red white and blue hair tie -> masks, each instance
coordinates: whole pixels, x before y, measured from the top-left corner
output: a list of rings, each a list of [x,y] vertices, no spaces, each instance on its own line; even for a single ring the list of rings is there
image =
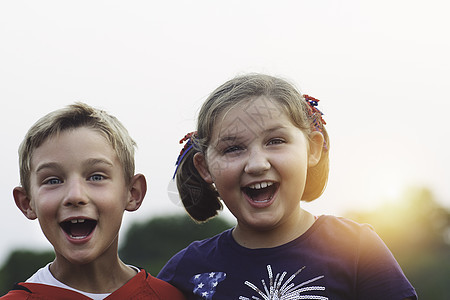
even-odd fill
[[[197,133],[197,131],[196,131],[186,134],[179,142],[179,144],[186,142],[179,155],[177,159],[175,164],[176,166],[176,168],[172,179],[175,179],[176,173],[178,169],[180,163],[188,151],[190,151],[193,147],[194,146],[193,141],[194,138]]]
[[[312,119],[312,123],[313,125],[316,130],[322,132],[322,128],[326,123],[324,119],[322,117],[323,113],[317,108],[319,100],[315,98],[308,95],[304,94],[305,101],[307,102],[309,106],[309,110],[308,115]]]

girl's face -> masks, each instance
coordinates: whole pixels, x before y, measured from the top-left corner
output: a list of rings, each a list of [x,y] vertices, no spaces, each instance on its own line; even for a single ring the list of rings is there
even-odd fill
[[[293,124],[281,106],[271,99],[262,96],[247,100],[220,115],[217,119],[206,155],[206,161],[202,158],[196,160],[197,168],[204,179],[210,183],[214,183],[224,203],[237,219],[238,223],[236,229],[244,229],[248,232],[273,230],[280,234],[287,233],[298,225],[300,213],[300,202],[304,190],[308,167],[317,164],[320,158],[322,144],[310,148],[310,144],[315,144],[314,137],[310,143],[304,133]],[[324,141],[318,137],[318,143]]]

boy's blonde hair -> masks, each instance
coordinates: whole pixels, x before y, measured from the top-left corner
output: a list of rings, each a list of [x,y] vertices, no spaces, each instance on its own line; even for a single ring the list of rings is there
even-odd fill
[[[135,165],[134,156],[136,144],[120,121],[115,117],[102,110],[94,108],[84,103],[78,102],[63,108],[52,112],[39,119],[28,131],[19,147],[20,182],[28,195],[30,186],[31,162],[34,150],[44,143],[49,138],[56,136],[63,131],[83,127],[90,128],[97,131],[101,134],[108,140],[115,151],[122,165],[126,182],[129,183],[135,172]]]

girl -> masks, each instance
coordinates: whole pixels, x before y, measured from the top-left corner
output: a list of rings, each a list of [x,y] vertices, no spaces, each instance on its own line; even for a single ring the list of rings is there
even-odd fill
[[[214,217],[222,207],[222,200],[237,220],[237,226],[207,240],[195,242],[174,256],[161,271],[158,277],[173,284],[185,293],[189,299],[364,299],[416,299],[416,294],[389,250],[368,225],[361,225],[346,219],[330,216],[316,217],[301,208],[300,201],[311,201],[322,195],[328,176],[330,143],[320,111],[316,108],[318,100],[300,93],[290,84],[282,79],[260,74],[252,74],[232,79],[215,90],[204,103],[199,113],[197,132],[188,135],[181,141],[188,140],[177,161],[176,179],[180,196],[187,211],[194,220],[202,222]]]

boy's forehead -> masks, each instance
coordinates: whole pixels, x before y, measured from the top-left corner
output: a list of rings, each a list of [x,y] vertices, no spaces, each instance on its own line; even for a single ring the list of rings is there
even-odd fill
[[[42,145],[50,143],[57,143],[61,144],[68,141],[77,140],[83,141],[90,136],[98,136],[103,138],[110,146],[112,149],[113,145],[110,142],[106,134],[99,129],[85,126],[78,127],[74,127],[66,128],[56,132],[50,134],[44,138],[42,140],[38,146],[34,150],[39,149]],[[68,136],[71,138],[67,139],[64,138]]]
[[[117,154],[109,140],[98,130],[92,128],[82,127],[77,128],[67,129],[55,134],[49,136],[41,142],[42,143],[32,151],[30,163],[32,168],[44,160],[50,161],[55,159],[80,157],[84,155],[87,157],[96,153],[98,153],[99,157],[104,156],[113,159],[117,159]]]

